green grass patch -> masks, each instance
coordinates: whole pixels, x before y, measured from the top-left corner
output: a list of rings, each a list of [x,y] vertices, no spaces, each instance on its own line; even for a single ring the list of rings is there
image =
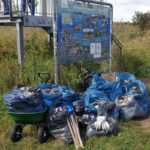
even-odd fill
[[[54,83],[54,66],[53,51],[52,42],[50,50],[47,40],[47,35],[42,29],[34,28],[29,28],[24,30],[25,38],[26,66],[24,70],[19,70],[17,62],[17,56],[16,39],[13,37],[16,37],[16,32],[15,28],[5,27],[5,29],[1,26],[0,31],[4,35],[0,37],[0,150],[43,150],[47,149],[58,150],[71,150],[75,149],[74,145],[66,145],[61,139],[55,140],[50,138],[48,142],[44,144],[39,144],[37,138],[36,139],[37,133],[36,128],[33,126],[27,125],[24,130],[23,134],[23,138],[20,142],[16,143],[12,143],[9,138],[10,130],[14,123],[10,118],[3,104],[2,97],[5,93],[13,89],[16,84],[23,84],[28,85],[35,86],[41,83],[40,79],[37,77],[38,72],[45,71],[51,73],[51,78],[49,83]],[[128,24],[114,24],[114,30],[115,34],[123,44],[123,56],[121,60],[121,68],[117,68],[117,61],[114,54],[114,60],[113,65],[114,71],[120,70],[123,72],[129,72],[134,74],[138,77],[150,77],[150,73],[148,71],[148,67],[150,63],[150,52],[149,54],[150,46],[149,42],[150,40],[150,31],[143,33],[135,26]],[[127,122],[120,122],[119,125],[120,132],[119,132],[118,136],[111,136],[93,137],[84,142],[85,150],[149,150],[150,146],[150,133],[144,133],[140,126],[139,121],[131,121]],[[70,87],[77,91],[81,90],[82,78],[82,73],[85,73],[85,67],[93,70],[96,72],[104,71],[109,72],[109,61],[97,62],[90,62],[86,63],[81,61],[77,64],[67,65],[63,65],[59,66],[59,76],[60,78],[59,83]]]

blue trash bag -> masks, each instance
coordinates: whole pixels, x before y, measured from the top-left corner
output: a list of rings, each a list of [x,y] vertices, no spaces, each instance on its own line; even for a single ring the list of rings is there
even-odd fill
[[[42,89],[42,93],[45,104],[49,107],[52,104],[57,101],[62,101],[67,104],[72,104],[72,103],[75,99],[75,92],[71,89],[67,87],[58,85],[50,84],[43,84],[36,86],[41,89]]]
[[[50,108],[50,105],[57,101],[62,100],[62,94],[59,90],[59,85],[49,84],[43,84],[39,85],[36,87],[42,89],[42,94],[44,102],[48,108],[49,106]]]
[[[126,92],[126,94],[131,95],[133,95],[135,99],[138,103],[139,105],[144,111],[146,115],[149,113],[149,98],[147,92],[147,90],[143,82],[138,80],[135,81],[129,84],[124,87]],[[136,93],[134,93],[131,91],[132,90],[130,89],[134,87],[138,87],[142,90],[140,94]]]
[[[40,112],[45,110],[46,108],[45,104],[44,103],[42,95],[41,90],[40,90],[36,88],[27,87],[23,86],[16,86],[13,90],[5,95],[4,96],[3,98],[4,104],[9,112],[20,112],[24,113],[31,112]],[[21,90],[21,88],[27,89],[29,90]]]
[[[113,82],[109,82],[109,81],[102,78],[101,78],[100,74],[95,74],[92,80],[92,85],[89,87],[99,90],[105,90],[105,92],[109,93],[113,85]]]
[[[121,82],[113,82],[113,85],[111,90],[109,94],[109,99],[110,97],[111,102],[114,102],[116,98],[120,95],[123,96],[124,95],[124,91],[123,86]]]
[[[130,80],[133,81],[131,82],[136,81],[136,79],[134,75],[127,72],[124,73],[116,72],[117,80],[117,82],[121,82],[125,80]]]
[[[102,92],[104,94],[102,95],[107,95],[107,97],[109,100],[110,101],[114,102],[116,98],[118,95],[122,95],[124,94],[123,87],[121,83],[122,82],[111,82],[102,78],[101,77],[99,74],[96,74],[93,79],[92,82],[92,86],[90,86]],[[102,73],[101,71],[100,75]],[[104,98],[103,99],[104,101]]]
[[[62,99],[64,102],[65,103],[69,105],[73,103],[75,100],[75,92],[71,89],[65,86],[58,86],[58,92],[59,90],[62,95]]]
[[[86,93],[84,92],[82,93],[75,93],[75,101],[83,101],[84,102],[86,98]]]
[[[102,78],[101,78],[99,74],[95,74],[93,80],[92,79],[92,84],[87,90],[87,96],[85,101],[85,105],[88,106],[89,106],[91,102],[92,103],[97,100],[99,100],[114,102],[117,96],[120,95],[124,95],[123,84],[122,86],[121,82],[111,82]]]
[[[97,100],[110,101],[109,97],[107,93],[103,91],[91,88],[88,88],[87,90],[87,94],[85,102],[86,105],[90,105],[88,104],[95,102]]]

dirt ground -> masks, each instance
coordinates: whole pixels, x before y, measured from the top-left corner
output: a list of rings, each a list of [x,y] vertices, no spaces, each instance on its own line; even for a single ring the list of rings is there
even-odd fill
[[[150,113],[149,113],[149,117],[147,119],[144,119],[144,120],[140,121],[140,124],[143,130],[143,132],[150,132]],[[147,89],[150,92],[150,79],[139,78],[138,80],[141,80],[146,85]],[[149,97],[149,101],[150,101],[150,97]],[[150,110],[150,107],[149,110]],[[150,95],[149,96],[150,96]]]
[[[150,132],[150,118],[147,119],[142,121],[140,121],[141,126],[143,130],[143,132]]]

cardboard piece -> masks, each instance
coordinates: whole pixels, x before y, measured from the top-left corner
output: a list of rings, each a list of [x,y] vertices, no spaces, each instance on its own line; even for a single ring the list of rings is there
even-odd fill
[[[102,78],[112,82],[116,82],[116,74],[114,73],[109,73],[105,74],[101,74],[101,76]]]

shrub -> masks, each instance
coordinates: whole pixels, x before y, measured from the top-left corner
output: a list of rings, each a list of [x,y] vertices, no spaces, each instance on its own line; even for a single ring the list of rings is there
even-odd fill
[[[138,11],[136,12],[135,13],[135,14],[132,19],[133,23],[134,24],[138,25],[142,31],[147,30],[145,29],[150,29],[150,12],[144,13]]]

